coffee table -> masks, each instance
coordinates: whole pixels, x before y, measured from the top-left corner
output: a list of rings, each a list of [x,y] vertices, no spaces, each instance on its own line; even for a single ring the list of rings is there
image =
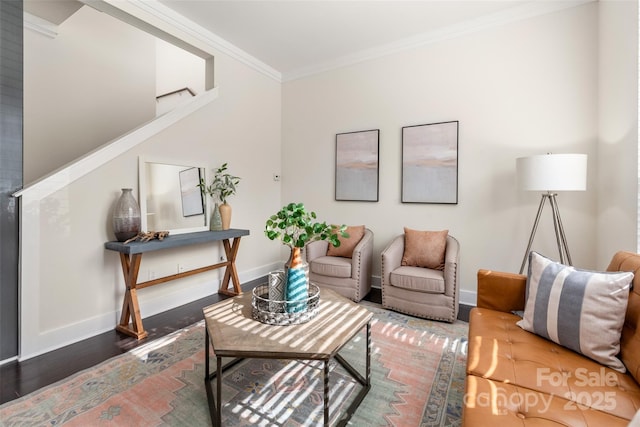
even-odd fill
[[[319,314],[305,324],[282,326],[268,325],[252,319],[251,293],[248,292],[204,308],[206,327],[205,347],[207,351],[205,358],[205,383],[212,422],[214,427],[220,427],[222,419],[222,373],[246,358],[282,359],[291,360],[317,360],[323,363],[324,397],[324,425],[329,427],[329,361],[333,358],[342,365],[345,369],[362,387],[357,395],[336,424],[342,426],[346,424],[371,388],[370,377],[371,336],[370,322],[373,316],[370,311],[328,289],[320,289]],[[366,326],[366,367],[364,376],[348,363],[338,352]],[[210,373],[209,342],[213,348],[216,359],[216,372]],[[235,358],[223,366],[222,357]],[[215,397],[212,388],[212,382],[215,378],[216,385]]]

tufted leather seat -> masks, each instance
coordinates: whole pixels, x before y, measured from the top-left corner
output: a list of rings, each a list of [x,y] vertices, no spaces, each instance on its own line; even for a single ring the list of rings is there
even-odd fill
[[[640,354],[640,336],[637,329],[640,314],[640,255],[619,251],[611,261],[608,271],[631,271],[636,273],[631,293],[621,340],[621,358],[629,372],[622,374],[570,350],[522,329],[515,324],[521,318],[510,312],[524,309],[526,276],[483,270],[478,271],[478,307],[471,311],[470,318],[466,389],[464,403],[463,426],[513,426],[540,425],[585,426],[626,426],[640,408],[640,388],[638,381]]]

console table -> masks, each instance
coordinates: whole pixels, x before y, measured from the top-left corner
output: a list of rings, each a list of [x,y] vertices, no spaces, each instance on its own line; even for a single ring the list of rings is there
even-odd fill
[[[147,242],[131,242],[126,244],[122,242],[112,241],[104,243],[106,249],[119,252],[126,290],[123,303],[120,321],[116,328],[116,330],[139,339],[145,338],[148,334],[144,329],[142,322],[137,294],[137,290],[169,281],[220,268],[225,267],[225,274],[219,288],[218,293],[231,296],[240,295],[242,291],[235,264],[241,237],[249,235],[249,230],[237,229],[218,231],[207,231],[170,235],[161,240],[151,240]],[[211,242],[222,241],[226,257],[226,261],[179,273],[139,283],[137,281],[142,255],[147,252],[169,249]],[[228,289],[230,280],[233,285],[233,290]]]

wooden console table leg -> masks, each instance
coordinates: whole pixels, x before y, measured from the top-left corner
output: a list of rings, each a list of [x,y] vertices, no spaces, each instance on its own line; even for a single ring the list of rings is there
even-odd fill
[[[142,254],[134,254],[129,258],[125,253],[120,253],[120,257],[126,289],[124,297],[120,322],[116,327],[116,330],[139,339],[145,338],[148,334],[144,329],[142,322],[137,294],[137,281],[141,260]],[[129,319],[131,319],[131,327],[129,327]]]
[[[225,269],[225,273],[218,292],[230,296],[235,296],[243,293],[240,284],[240,283],[235,264],[241,238],[238,237],[234,239],[232,245],[227,238],[223,240],[223,244],[227,260],[227,265]],[[228,289],[230,279],[233,284],[233,290]]]

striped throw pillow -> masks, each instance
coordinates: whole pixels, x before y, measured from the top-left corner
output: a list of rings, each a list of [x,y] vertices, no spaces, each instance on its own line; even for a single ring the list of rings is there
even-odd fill
[[[620,338],[626,311],[633,273],[621,272],[597,272],[581,270],[555,262],[532,251],[529,256],[529,267],[527,281],[527,292],[523,319],[517,323],[522,328],[584,355],[604,365],[623,373],[627,370],[617,356],[620,350]]]

